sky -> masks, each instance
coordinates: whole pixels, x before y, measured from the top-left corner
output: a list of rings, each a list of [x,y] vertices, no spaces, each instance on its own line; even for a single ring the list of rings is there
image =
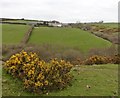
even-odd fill
[[[117,22],[118,20],[118,4],[119,0],[0,0],[0,5],[1,13],[0,17],[5,18],[21,18],[30,19],[47,20],[58,20],[58,21],[66,23],[67,22],[97,22],[102,20],[105,22]]]

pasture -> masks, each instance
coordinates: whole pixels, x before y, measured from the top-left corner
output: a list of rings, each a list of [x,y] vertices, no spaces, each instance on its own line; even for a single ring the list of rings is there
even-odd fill
[[[118,65],[110,64],[106,64],[108,65],[102,65],[84,66],[74,67],[74,68],[71,72],[74,76],[73,80],[71,81],[72,85],[65,89],[60,91],[54,91],[50,93],[47,94],[49,95],[44,94],[43,96],[117,96],[118,94]],[[14,78],[6,73],[4,69],[2,75],[3,79],[2,94],[4,96],[37,96],[35,95],[39,96],[38,94],[28,93],[30,92],[24,91],[24,89],[21,82],[17,79]]]
[[[118,23],[102,23],[94,24],[94,23],[91,25],[95,25],[100,27],[113,28],[118,28]]]
[[[33,31],[32,36],[30,38],[29,43],[38,44],[38,45],[43,44],[49,44],[59,46],[74,48],[76,48],[82,51],[83,52],[85,52],[92,48],[100,48],[107,47],[111,46],[111,43],[107,41],[102,39],[102,38],[97,37],[90,33],[89,32],[74,28],[62,28],[52,27],[54,28],[50,27],[38,27],[40,28],[35,28]]]
[[[2,43],[5,44],[16,44],[20,43],[20,42],[24,36],[27,31],[29,27],[29,26],[24,25],[20,25],[8,24],[2,24]]]

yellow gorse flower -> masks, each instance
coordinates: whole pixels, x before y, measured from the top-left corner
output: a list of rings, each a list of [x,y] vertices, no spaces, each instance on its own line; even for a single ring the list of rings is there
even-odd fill
[[[49,85],[47,84],[49,83],[47,79],[44,83],[45,85]]]
[[[53,87],[57,89],[58,87],[62,89],[63,88],[70,82],[71,78],[70,74],[68,74],[70,71],[73,65],[72,65],[68,62],[66,62],[63,60],[58,61],[56,58],[52,60],[48,63],[47,63],[43,60],[40,59],[36,53],[29,52],[31,53],[25,52],[24,50],[19,53],[12,55],[9,60],[6,61],[4,67],[10,74],[21,79],[23,81],[24,85],[24,87],[28,90],[34,91],[35,92],[39,92],[37,91],[43,92],[50,91],[52,88]]]
[[[39,80],[36,84],[35,82],[35,86],[38,87],[43,86],[43,83],[40,83]]]

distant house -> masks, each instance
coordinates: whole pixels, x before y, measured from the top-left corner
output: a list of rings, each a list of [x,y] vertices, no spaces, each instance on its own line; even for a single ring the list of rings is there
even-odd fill
[[[27,25],[31,25],[38,26],[42,25],[54,27],[62,27],[62,23],[61,23],[57,21],[37,21],[35,22],[28,22]]]
[[[62,27],[62,23],[61,23],[57,21],[50,21],[48,24],[48,26],[57,27]]]

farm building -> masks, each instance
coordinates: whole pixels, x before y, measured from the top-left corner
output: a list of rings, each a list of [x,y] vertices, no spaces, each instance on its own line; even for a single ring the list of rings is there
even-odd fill
[[[50,21],[48,24],[48,26],[58,27],[62,27],[62,23],[61,23],[57,21]]]

